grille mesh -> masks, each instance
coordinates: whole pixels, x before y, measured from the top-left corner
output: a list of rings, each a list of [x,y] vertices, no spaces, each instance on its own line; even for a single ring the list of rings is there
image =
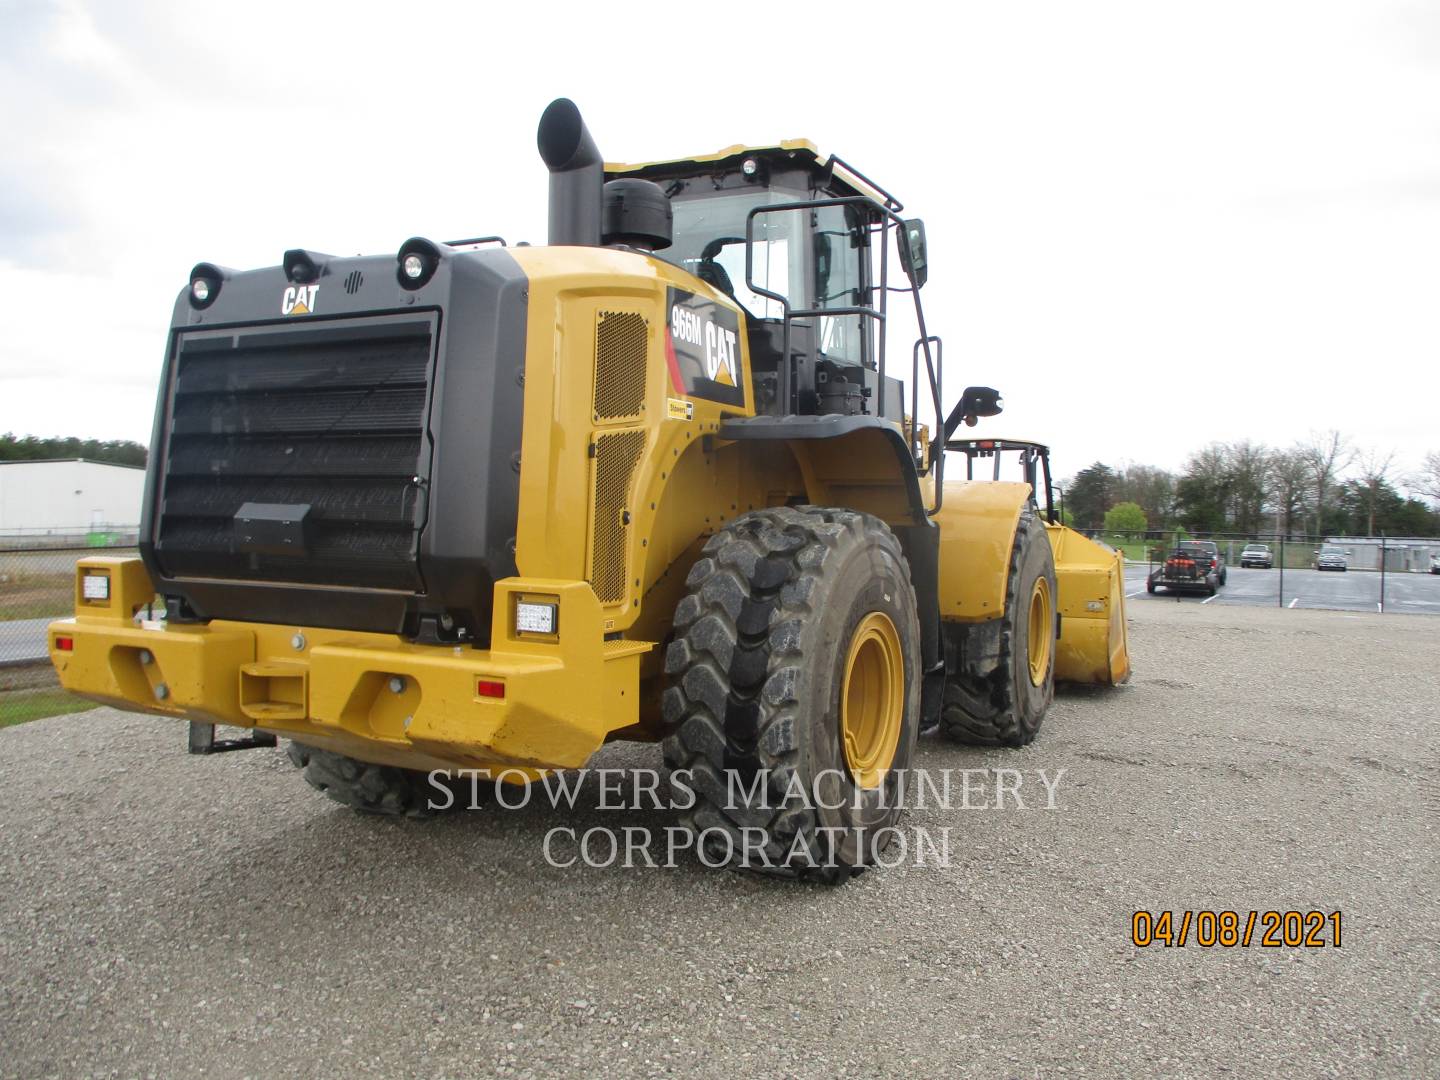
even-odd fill
[[[639,313],[602,311],[597,316],[594,391],[594,413],[596,421],[618,421],[638,418],[642,408],[645,386],[648,328],[647,321]]]
[[[636,430],[598,436],[596,440],[591,584],[600,602],[607,604],[622,602],[626,595],[628,525],[626,521],[628,496],[634,472],[645,444],[645,432]]]
[[[234,334],[184,337],[177,357],[155,551],[172,576],[414,590],[423,588],[416,562],[416,537],[426,514],[421,485],[424,423],[431,354],[430,323],[409,319],[352,327],[337,325],[297,331],[262,327]],[[309,507],[303,551],[283,555],[247,550],[236,543],[235,515],[247,503]]]

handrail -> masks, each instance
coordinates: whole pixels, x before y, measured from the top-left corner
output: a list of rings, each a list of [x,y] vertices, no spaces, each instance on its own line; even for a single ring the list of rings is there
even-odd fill
[[[868,196],[858,195],[754,206],[747,214],[745,240],[745,275],[747,288],[754,294],[777,302],[782,308],[782,356],[780,376],[780,399],[785,412],[796,413],[794,366],[790,348],[790,325],[795,317],[829,317],[849,315],[876,320],[879,324],[877,373],[879,391],[876,408],[876,415],[884,417],[885,394],[889,227],[892,223],[902,231],[906,224],[895,210]],[[763,214],[801,211],[862,204],[881,215],[880,272],[880,307],[862,306],[793,309],[787,296],[759,286],[754,280],[754,219]],[[940,339],[928,334],[919,290],[911,276],[911,288],[920,336],[912,357],[914,369],[918,370],[919,349],[924,352],[938,426],[942,426],[943,408],[931,343]],[[939,511],[942,497],[940,484],[943,478],[943,448],[936,469],[936,496],[932,516]],[[888,193],[876,187],[890,202],[898,204]],[[916,415],[912,409],[912,428]],[[918,410],[917,395],[913,400]]]
[[[493,236],[476,237],[453,240],[442,242],[448,247],[477,246],[489,243],[498,243],[502,248],[507,246],[505,239],[499,235]]]

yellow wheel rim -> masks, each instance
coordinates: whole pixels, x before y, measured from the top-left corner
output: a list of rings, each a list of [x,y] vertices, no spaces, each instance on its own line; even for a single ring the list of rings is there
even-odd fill
[[[1028,662],[1030,678],[1033,685],[1040,686],[1044,681],[1049,668],[1054,629],[1054,617],[1048,578],[1041,576],[1036,579],[1031,595],[1028,625]]]
[[[855,783],[862,788],[878,788],[893,763],[901,732],[905,701],[904,664],[899,635],[892,620],[882,612],[870,612],[858,625],[851,640],[845,665],[841,699],[841,731],[844,756]]]

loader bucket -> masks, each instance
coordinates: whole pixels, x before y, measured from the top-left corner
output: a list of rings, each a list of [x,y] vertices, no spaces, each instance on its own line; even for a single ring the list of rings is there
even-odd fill
[[[1055,662],[1056,679],[1063,682],[1115,685],[1124,682],[1130,675],[1124,596],[1124,565],[1121,553],[1093,541],[1074,530],[1059,524],[1046,524],[1053,551],[1059,596],[1061,623]]]

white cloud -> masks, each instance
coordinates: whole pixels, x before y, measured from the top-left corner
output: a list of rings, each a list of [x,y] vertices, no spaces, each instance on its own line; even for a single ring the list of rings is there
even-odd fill
[[[932,327],[946,337],[951,392],[970,381],[1001,387],[1009,413],[989,428],[1052,440],[1062,473],[1099,458],[1179,465],[1188,451],[1217,437],[1284,443],[1330,426],[1399,453],[1407,469],[1434,445],[1433,403],[1440,399],[1440,326],[1432,313],[1440,283],[1440,23],[1413,5],[1295,3],[889,6],[895,38],[872,35],[873,6],[731,5],[721,22],[672,16],[609,23],[591,6],[144,5],[15,5],[0,52],[0,178],[0,430],[145,438],[170,303],[193,262],[270,265],[291,245],[343,253],[389,251],[408,235],[543,237],[545,180],[532,141],[538,113],[553,95],[576,98],[609,159],[644,160],[805,134],[868,171],[928,221],[933,271],[925,297]]]

